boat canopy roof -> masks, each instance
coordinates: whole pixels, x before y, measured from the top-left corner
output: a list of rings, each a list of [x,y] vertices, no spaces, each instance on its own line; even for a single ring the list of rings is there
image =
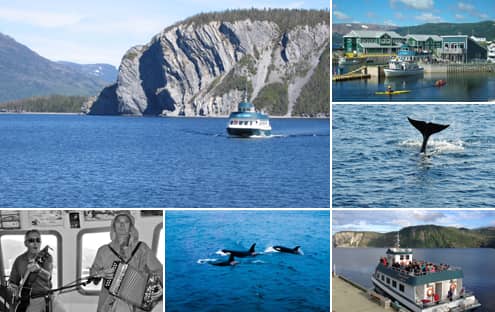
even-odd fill
[[[389,248],[386,253],[388,255],[396,255],[411,254],[413,253],[412,249],[408,248]]]
[[[251,111],[249,110],[254,109],[254,105],[252,103],[245,101],[238,103],[238,110],[241,111]]]

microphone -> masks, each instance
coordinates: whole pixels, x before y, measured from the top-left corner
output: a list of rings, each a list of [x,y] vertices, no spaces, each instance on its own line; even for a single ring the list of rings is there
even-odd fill
[[[96,285],[100,282],[101,278],[100,276],[90,276],[88,277],[87,278],[87,282],[88,284],[92,282]]]

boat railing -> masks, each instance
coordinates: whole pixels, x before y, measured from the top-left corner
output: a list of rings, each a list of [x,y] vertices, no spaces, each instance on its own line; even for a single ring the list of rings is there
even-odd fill
[[[408,270],[406,265],[393,266],[395,265],[389,265],[385,266],[382,262],[381,264],[390,269],[397,272],[402,275],[414,277],[415,276],[421,276],[433,274],[440,272],[447,271],[458,271],[463,270],[459,267],[442,264],[439,265],[431,263],[425,264],[424,269],[421,266],[419,270],[414,268],[415,264],[413,264],[413,267]],[[420,263],[422,264],[417,264],[419,266],[424,264]]]

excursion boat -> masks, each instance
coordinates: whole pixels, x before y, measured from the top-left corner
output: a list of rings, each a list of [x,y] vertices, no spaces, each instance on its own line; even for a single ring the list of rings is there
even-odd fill
[[[413,259],[413,253],[412,249],[406,248],[401,248],[397,242],[397,247],[388,249],[386,253],[386,257],[382,257],[379,262],[371,279],[377,291],[381,292],[397,301],[403,306],[414,312],[467,311],[473,310],[481,306],[479,302],[472,293],[467,292],[463,283],[463,272],[461,268],[451,266],[447,264],[437,264]]]
[[[488,62],[490,62],[495,63],[495,43],[491,43],[488,47],[487,58]]]
[[[415,75],[423,74],[424,68],[420,67],[416,62],[394,58],[390,60],[388,68],[384,68],[384,73],[386,77],[412,76]]]
[[[265,114],[256,111],[254,105],[246,99],[238,104],[238,111],[230,113],[229,119],[227,127],[227,131],[230,136],[247,138],[252,137],[259,137],[270,136],[272,130],[270,125],[269,116]]]
[[[417,58],[416,53],[410,49],[408,45],[404,44],[399,50],[396,58],[392,58],[389,62],[388,67],[384,69],[385,76],[390,77],[409,76],[422,74],[424,72],[424,68],[420,67],[415,61]]]

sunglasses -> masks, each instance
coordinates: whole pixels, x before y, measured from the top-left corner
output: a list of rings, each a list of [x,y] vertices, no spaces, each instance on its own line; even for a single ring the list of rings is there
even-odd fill
[[[38,243],[41,243],[41,238],[31,238],[26,240],[28,241],[26,242],[31,243],[36,243],[34,242]]]

